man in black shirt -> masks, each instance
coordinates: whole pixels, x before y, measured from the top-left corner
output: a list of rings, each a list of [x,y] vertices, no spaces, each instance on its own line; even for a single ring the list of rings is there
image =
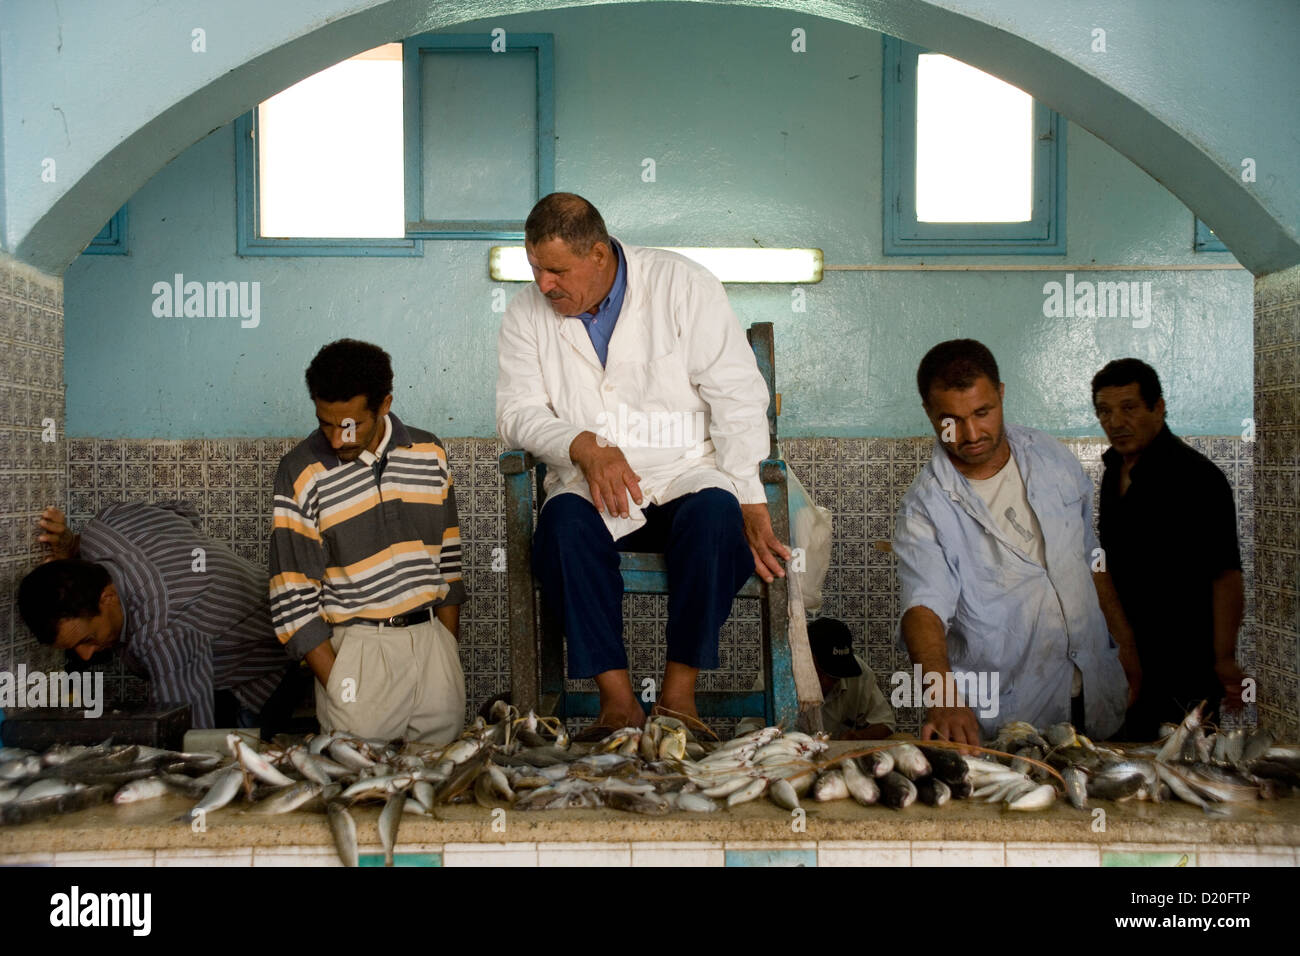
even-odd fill
[[[1243,614],[1243,587],[1232,489],[1218,466],[1174,436],[1165,423],[1165,405],[1157,372],[1140,360],[1128,358],[1110,362],[1092,380],[1093,407],[1112,447],[1103,454],[1099,531],[1106,562],[1127,618],[1135,632],[1142,674],[1139,694],[1117,739],[1153,740],[1161,721],[1176,721],[1204,698],[1212,720],[1221,702],[1232,708],[1241,703],[1243,674],[1235,660],[1236,641]]]

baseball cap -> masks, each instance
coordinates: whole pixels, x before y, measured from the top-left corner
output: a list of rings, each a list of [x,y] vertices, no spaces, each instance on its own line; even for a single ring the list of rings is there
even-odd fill
[[[852,646],[852,634],[847,625],[835,619],[822,617],[810,622],[807,627],[811,650],[818,668],[828,675],[839,678],[850,678],[860,676],[862,672],[854,656]]]

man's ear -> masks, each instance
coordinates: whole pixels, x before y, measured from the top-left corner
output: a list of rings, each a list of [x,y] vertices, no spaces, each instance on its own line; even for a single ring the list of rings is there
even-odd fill
[[[99,609],[101,613],[113,606],[120,606],[120,597],[116,589],[114,584],[111,582],[106,585],[101,593],[99,604]]]
[[[1160,415],[1162,419],[1165,417],[1166,411],[1165,400],[1161,397],[1157,401],[1153,407],[1153,411]]]
[[[1000,401],[1004,402],[1005,398],[1005,382],[1000,382],[998,386],[999,395]]]
[[[393,396],[390,392],[383,400],[380,407],[376,413],[376,420],[381,419],[388,414],[392,403]]]

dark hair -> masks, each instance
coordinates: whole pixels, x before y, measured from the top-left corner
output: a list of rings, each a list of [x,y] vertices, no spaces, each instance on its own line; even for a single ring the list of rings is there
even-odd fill
[[[42,645],[53,645],[60,623],[68,619],[98,617],[101,595],[112,581],[106,569],[99,564],[77,559],[61,559],[43,563],[23,578],[19,585],[17,597],[21,618]]]
[[[348,338],[344,338],[326,345],[315,356],[306,371],[306,381],[311,399],[329,402],[346,402],[364,393],[370,411],[377,411],[393,388],[393,373],[389,354],[376,345]]]
[[[997,363],[989,349],[981,343],[972,339],[956,339],[940,343],[928,351],[920,363],[917,373],[917,386],[923,402],[928,405],[930,390],[937,383],[941,389],[965,390],[971,387],[980,376],[986,377],[996,386],[1001,383]]]
[[[1155,404],[1162,398],[1162,388],[1156,371],[1146,363],[1136,358],[1124,358],[1109,362],[1093,378],[1091,384],[1093,402],[1095,407],[1097,394],[1101,389],[1109,387],[1121,387],[1137,382],[1141,396],[1148,409],[1153,409]]]
[[[576,255],[586,255],[597,241],[608,246],[612,245],[603,218],[593,205],[583,197],[570,193],[556,192],[544,197],[534,206],[525,223],[525,239],[530,246],[555,238],[562,239]]]

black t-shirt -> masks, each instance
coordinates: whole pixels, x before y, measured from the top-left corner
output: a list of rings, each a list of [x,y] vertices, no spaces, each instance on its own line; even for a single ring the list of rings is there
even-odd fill
[[[1213,462],[1174,436],[1166,426],[1143,452],[1130,473],[1131,485],[1122,497],[1119,492],[1122,458],[1112,447],[1105,452],[1099,519],[1100,542],[1126,617],[1134,630],[1143,673],[1142,698],[1165,706],[1174,700],[1195,702],[1203,696],[1217,701],[1223,690],[1214,673],[1212,581],[1224,571],[1241,570],[1233,492],[1224,474]]]

